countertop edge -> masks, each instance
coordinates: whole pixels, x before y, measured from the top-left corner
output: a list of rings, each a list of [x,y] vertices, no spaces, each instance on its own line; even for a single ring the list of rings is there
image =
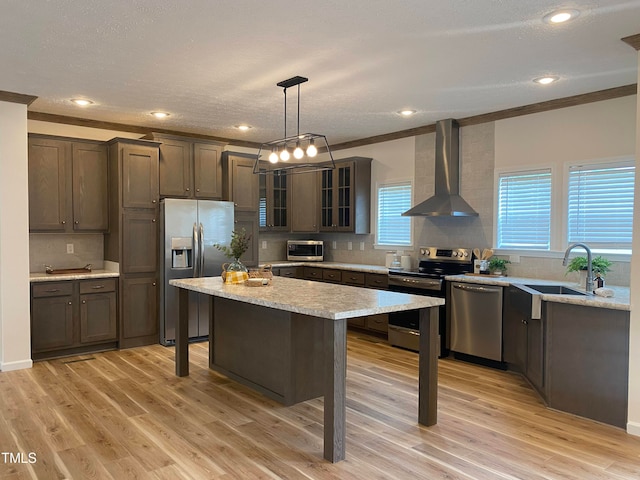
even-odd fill
[[[56,281],[85,280],[107,278],[116,278],[120,276],[118,272],[106,270],[95,270],[89,273],[62,274],[49,274],[42,272],[30,273],[29,279],[31,283]]]

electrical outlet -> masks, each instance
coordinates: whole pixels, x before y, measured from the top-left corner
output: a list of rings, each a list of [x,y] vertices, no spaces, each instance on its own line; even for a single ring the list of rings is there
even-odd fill
[[[509,255],[509,259],[510,263],[515,264],[519,264],[520,262],[520,255]]]
[[[332,241],[332,249],[335,249],[333,250],[337,249],[337,241]]]
[[[361,241],[359,245],[359,249],[362,251],[366,250],[365,249],[365,242]]]
[[[353,248],[353,245],[351,241],[348,241],[347,245],[347,249],[350,250],[354,249]]]
[[[67,245],[66,243],[66,248],[67,254],[73,254],[74,252],[74,244],[70,243],[68,243]]]
[[[263,249],[267,249],[267,242],[266,240],[262,240],[261,244],[261,248]]]

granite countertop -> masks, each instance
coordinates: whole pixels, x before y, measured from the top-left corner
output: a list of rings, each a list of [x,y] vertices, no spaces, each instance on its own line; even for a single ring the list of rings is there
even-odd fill
[[[85,280],[102,278],[119,277],[119,272],[101,269],[97,269],[86,273],[62,274],[48,274],[44,272],[40,272],[30,273],[30,282],[62,281],[69,280]]]
[[[354,264],[339,262],[314,262],[292,261],[282,260],[284,261],[261,262],[259,266],[270,265],[274,268],[304,266],[311,267],[328,268],[340,270],[356,271],[358,272],[382,274],[387,275],[389,270],[387,267],[375,265],[358,264]]]
[[[243,285],[225,285],[220,277],[211,277],[192,279],[170,280],[170,285],[206,294],[301,314],[336,320],[390,312],[417,309],[443,305],[445,299],[372,289],[320,282],[309,280],[294,279],[275,276],[271,285],[262,287],[251,287]]]
[[[630,290],[628,287],[606,286],[614,292],[614,297],[603,297],[595,295],[573,295],[541,294],[541,300],[546,301],[586,306],[630,311]],[[579,290],[583,291],[585,287],[576,285],[575,283],[541,279],[537,279],[520,277],[500,277],[477,275],[454,275],[445,277],[446,280],[487,285],[504,286],[508,286],[514,284],[541,284],[564,285]]]

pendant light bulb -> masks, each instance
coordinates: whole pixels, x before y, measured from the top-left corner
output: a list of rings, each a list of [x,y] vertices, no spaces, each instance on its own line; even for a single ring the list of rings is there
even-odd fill
[[[280,160],[284,161],[288,161],[290,158],[290,154],[286,146],[285,146],[281,152],[280,153]]]
[[[311,139],[306,151],[307,155],[310,157],[314,157],[317,155],[318,151],[314,144],[314,140],[312,139]]]
[[[297,160],[302,159],[304,155],[304,151],[303,150],[300,146],[300,142],[299,141],[296,143],[296,147],[293,153],[293,155]]]
[[[275,149],[273,149],[270,154],[268,158],[270,163],[274,164],[277,163],[279,158],[277,153]]]

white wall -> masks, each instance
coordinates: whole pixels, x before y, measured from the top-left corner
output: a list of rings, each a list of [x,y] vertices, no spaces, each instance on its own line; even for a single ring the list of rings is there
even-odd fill
[[[640,316],[638,295],[630,294],[631,309],[629,355],[629,398],[627,432],[640,436]],[[633,250],[636,254],[632,256],[630,286],[631,292],[637,291],[640,287],[640,249],[640,182],[635,181],[634,227]],[[635,134],[635,142],[636,154],[640,159],[640,101],[636,105],[636,116],[637,120]],[[640,85],[640,67],[638,73],[638,85]],[[640,50],[638,56],[638,63],[640,66]],[[636,174],[636,180],[640,177]]]
[[[27,105],[0,101],[0,370],[5,371],[32,367],[30,352],[30,312],[28,204],[27,137]]]

